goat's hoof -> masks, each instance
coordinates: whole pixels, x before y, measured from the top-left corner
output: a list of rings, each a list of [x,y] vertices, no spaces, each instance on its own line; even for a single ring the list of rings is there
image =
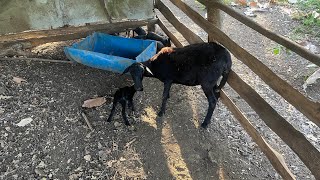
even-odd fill
[[[201,126],[202,128],[206,129],[208,127],[208,123],[202,123]]]
[[[166,112],[160,111],[158,114],[159,117],[162,117],[165,113]]]
[[[125,122],[126,127],[127,126],[131,126],[132,125],[128,122]]]

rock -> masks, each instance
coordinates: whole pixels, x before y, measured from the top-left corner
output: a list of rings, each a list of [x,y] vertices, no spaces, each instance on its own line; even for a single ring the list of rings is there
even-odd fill
[[[45,176],[46,175],[44,171],[40,169],[36,168],[35,171],[35,173],[39,176]]]
[[[43,168],[42,169],[46,167],[46,164],[42,161],[35,167],[39,168]]]
[[[0,94],[3,95],[6,93],[6,88],[5,88],[2,86],[0,86]]]
[[[84,158],[86,161],[90,161],[91,159],[91,155],[85,155]]]
[[[72,174],[69,176],[69,180],[75,180],[80,178],[83,173],[81,172],[77,174]]]
[[[10,132],[10,127],[5,127],[5,130],[9,132]]]
[[[294,4],[298,2],[298,0],[288,0],[289,3]]]
[[[101,143],[99,141],[98,143],[98,149],[102,149],[103,147]]]
[[[216,159],[215,156],[215,151],[214,153],[211,149],[208,153],[209,158],[212,163],[217,164],[218,164]]]
[[[131,131],[132,131],[136,130],[135,126],[130,126],[127,128]]]
[[[120,123],[116,121],[114,124],[115,127],[117,128],[121,126],[121,124]]]
[[[5,141],[4,140],[0,140],[0,147],[3,148],[4,148],[5,145]]]
[[[103,150],[98,152],[99,156],[99,159],[103,161],[107,160],[108,156],[108,154],[104,151]]]
[[[5,111],[5,109],[1,108],[0,109],[0,115],[4,113]]]

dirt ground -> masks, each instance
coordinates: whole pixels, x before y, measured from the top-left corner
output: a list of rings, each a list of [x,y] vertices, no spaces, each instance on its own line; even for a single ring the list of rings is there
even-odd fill
[[[199,127],[206,113],[207,101],[200,87],[173,86],[166,113],[161,122],[157,121],[156,113],[159,109],[163,85],[156,79],[144,78],[144,92],[138,92],[135,97],[136,113],[130,119],[134,127],[126,128],[118,112],[111,124],[105,121],[109,114],[112,105],[110,97],[119,87],[132,84],[130,77],[74,64],[20,61],[0,61],[0,131],[0,179],[202,179],[281,179],[267,159],[223,104],[219,102],[213,116],[214,120],[206,130]],[[303,92],[302,87],[305,76],[310,75],[312,69],[305,68],[309,63],[296,55],[273,55],[271,50],[275,44],[224,14],[223,30],[238,43],[247,49],[296,88],[315,101],[320,101],[319,82]],[[284,117],[304,134],[320,150],[320,130],[315,124],[308,122],[306,118],[266,85],[247,68],[233,57],[233,69],[277,110]],[[254,112],[230,87],[226,86],[225,90],[272,146],[283,155],[290,169],[298,179],[315,179],[299,159],[259,118]],[[289,34],[296,25],[287,15],[282,13],[280,6],[275,6],[271,12],[258,14],[253,20],[283,35]],[[32,49],[38,57],[54,59],[65,59],[62,48],[72,42],[62,42],[43,45]],[[105,95],[107,100],[103,106],[90,109],[80,108],[84,100]],[[191,22],[180,12],[173,8],[177,16],[203,38],[207,35]],[[20,119],[33,118],[33,122],[23,127],[16,126]],[[90,131],[80,113],[85,113],[94,128],[94,132]],[[191,0],[187,2],[203,14],[206,10]],[[14,76],[27,80],[19,84],[13,82]],[[316,39],[312,39],[318,44],[320,42]],[[283,18],[278,20],[275,16]]]

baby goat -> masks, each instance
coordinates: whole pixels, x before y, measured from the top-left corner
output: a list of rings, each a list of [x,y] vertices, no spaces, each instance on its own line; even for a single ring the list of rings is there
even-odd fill
[[[111,122],[113,116],[115,112],[116,105],[119,103],[122,105],[122,116],[125,123],[125,125],[130,126],[130,124],[127,118],[126,111],[126,106],[128,105],[129,109],[130,107],[132,111],[135,111],[133,103],[133,97],[136,91],[134,87],[134,86],[126,86],[122,88],[120,88],[115,92],[113,102],[113,106],[107,122]]]
[[[232,65],[230,53],[225,48],[214,42],[206,43],[195,44],[180,48],[167,49],[163,52],[160,51],[156,56],[145,62],[139,63],[135,63],[128,67],[123,73],[131,72],[130,73],[134,82],[134,87],[138,92],[143,90],[142,80],[143,76],[156,78],[164,83],[164,87],[161,110],[157,115],[162,116],[165,112],[167,100],[169,97],[169,93],[172,83],[190,86],[202,85],[201,86],[207,98],[209,105],[206,117],[201,125],[204,129],[209,124],[218,99],[220,95],[220,90],[225,84]],[[222,76],[222,81],[218,84],[218,79]]]

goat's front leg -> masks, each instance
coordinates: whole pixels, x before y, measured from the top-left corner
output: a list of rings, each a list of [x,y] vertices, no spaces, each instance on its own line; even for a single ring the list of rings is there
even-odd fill
[[[113,104],[111,112],[107,120],[107,122],[111,122],[113,116],[115,112],[116,104],[117,106],[117,101],[113,101]]]
[[[127,105],[126,101],[122,101],[120,102],[122,106],[122,116],[125,123],[125,125],[130,126],[130,124],[127,118],[126,111],[126,103]]]
[[[165,115],[166,107],[167,100],[169,97],[170,90],[172,83],[172,81],[165,81],[164,84],[164,88],[162,100],[162,104],[160,112],[158,114],[159,117],[163,116],[164,113]]]
[[[201,127],[206,128],[207,128],[208,124],[210,124],[212,115],[216,105],[217,101],[216,95],[215,92],[214,92],[212,87],[210,87],[202,86],[202,88],[208,100],[209,105],[208,108],[206,116],[202,124],[201,123]]]
[[[128,108],[132,109],[130,110],[134,112],[135,110],[134,105],[132,100],[128,100]]]

